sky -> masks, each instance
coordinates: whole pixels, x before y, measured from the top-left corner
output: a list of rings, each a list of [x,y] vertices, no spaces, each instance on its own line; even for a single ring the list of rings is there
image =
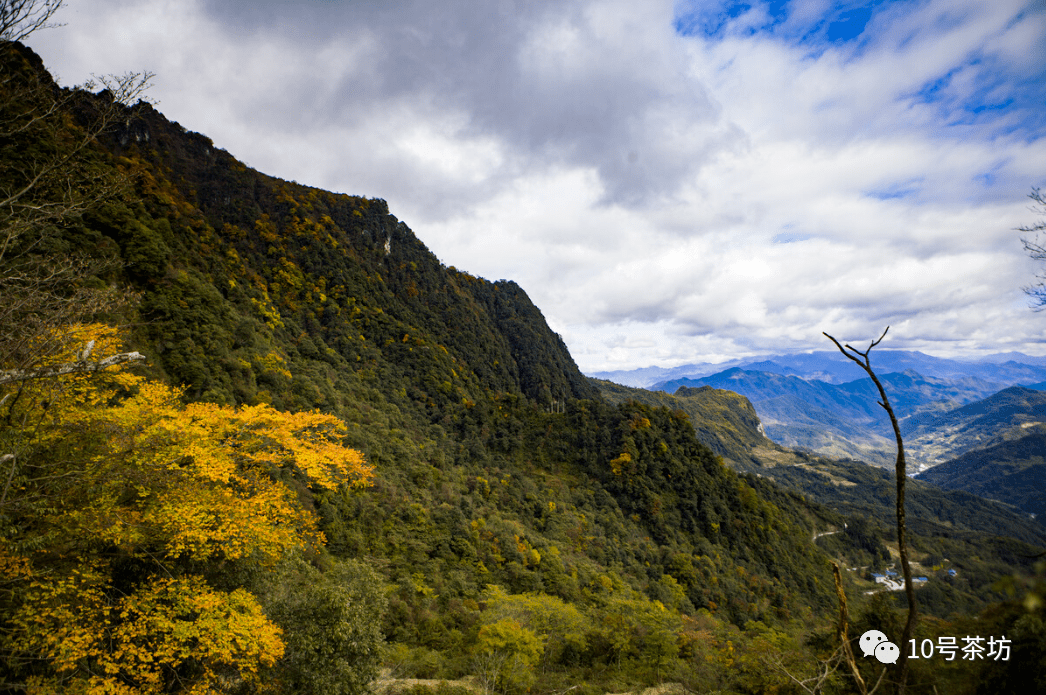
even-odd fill
[[[855,344],[869,342],[890,325],[887,346],[954,358],[1010,350],[1046,355],[1046,313],[1033,312],[1024,291],[1044,269],[1025,254],[1017,228],[1044,220],[1027,195],[1046,184],[1046,0],[876,0],[872,2],[657,0],[68,0],[53,19],[65,26],[35,33],[27,41],[64,86],[80,85],[94,75],[155,72],[148,94],[162,113],[266,174],[338,192],[381,198],[445,264],[491,280],[510,279],[522,286],[586,372],[719,361],[756,355],[832,349],[822,330]]]

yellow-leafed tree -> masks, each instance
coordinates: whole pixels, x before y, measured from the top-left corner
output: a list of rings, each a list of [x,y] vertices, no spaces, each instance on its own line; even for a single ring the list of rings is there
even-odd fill
[[[203,692],[238,687],[257,680],[258,671],[277,662],[285,649],[279,628],[267,618],[255,596],[220,577],[232,567],[270,566],[289,553],[314,547],[324,542],[314,517],[287,483],[318,490],[367,484],[372,472],[360,453],[338,443],[346,426],[336,418],[318,413],[283,413],[263,405],[237,409],[209,404],[182,405],[179,390],[135,375],[119,366],[102,371],[20,381],[0,386],[0,486],[0,579],[7,676],[22,678],[28,692],[142,693]],[[92,339],[96,355],[113,354],[119,348],[115,330],[97,325],[71,327],[81,345]],[[78,355],[55,355],[55,364],[75,364]]]

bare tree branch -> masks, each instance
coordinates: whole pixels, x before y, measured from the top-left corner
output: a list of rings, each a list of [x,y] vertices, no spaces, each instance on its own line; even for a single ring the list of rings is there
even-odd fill
[[[811,695],[817,695],[823,692],[828,680],[837,669],[842,658],[840,650],[836,650],[828,660],[818,662],[818,674],[809,678],[801,679],[789,671],[779,656],[774,661],[774,665],[798,686]]]
[[[0,371],[0,385],[4,384],[33,379],[49,378],[76,373],[90,373],[100,371],[114,365],[135,361],[142,361],[147,358],[137,352],[129,352],[116,354],[96,362],[81,361],[31,370],[12,370]]]
[[[894,432],[897,446],[896,473],[896,512],[899,554],[905,583],[905,592],[908,603],[908,613],[901,643],[900,655],[897,662],[898,678],[897,694],[902,695],[906,692],[908,665],[907,652],[904,647],[912,637],[917,619],[915,595],[911,574],[907,542],[905,511],[906,462],[901,434],[898,422],[882,385],[870,364],[869,352],[884,339],[889,329],[888,326],[879,338],[871,343],[866,350],[860,351],[848,344],[844,347],[831,335],[824,333],[846,357],[857,363],[870,376],[880,395],[879,403],[887,412]]]
[[[1039,188],[1033,188],[1029,196],[1038,206],[1031,206],[1031,210],[1043,218],[1035,224],[1018,227],[1017,230],[1028,234],[1034,234],[1034,240],[1026,236],[1021,238],[1025,250],[1032,259],[1041,262],[1046,261],[1046,247],[1039,242],[1039,232],[1046,232],[1046,197]],[[1046,273],[1040,272],[1035,276],[1041,281],[1034,285],[1023,287],[1023,291],[1034,300],[1033,310],[1039,311],[1046,307]]]
[[[61,6],[64,0],[0,0],[0,40],[11,41],[22,41],[34,32],[40,29],[53,28],[61,25],[49,23],[50,18]]]
[[[848,612],[845,592],[838,563],[833,562],[832,567],[839,604],[839,621],[837,627],[837,638],[840,643],[841,655],[848,667],[861,695],[868,695],[867,687],[857,667],[856,661],[848,638]]]

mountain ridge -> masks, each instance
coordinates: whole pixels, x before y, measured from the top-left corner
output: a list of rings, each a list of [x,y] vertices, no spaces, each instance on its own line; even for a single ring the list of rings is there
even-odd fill
[[[435,344],[420,348],[457,347],[455,360],[466,361],[470,372],[499,388],[520,392],[528,398],[545,400],[586,397],[594,395],[560,338],[549,330],[541,314],[518,285],[510,281],[491,282],[442,265],[408,227],[388,212],[386,201],[336,194],[270,177],[245,167],[202,135],[188,132],[146,104],[135,119],[122,124],[106,140],[118,159],[145,158],[159,172],[179,172],[172,183],[180,196],[203,213],[199,248],[182,250],[205,256],[214,244],[227,249],[220,261],[207,263],[207,271],[224,294],[236,295],[290,314],[316,295],[335,313],[296,322],[310,334],[329,334],[352,320],[375,333],[379,352],[391,347],[384,342],[409,340],[409,322],[418,322],[438,338]],[[119,238],[124,221],[94,214],[91,224]],[[229,278],[248,267],[254,267],[254,287],[228,289]],[[137,232],[136,246],[158,247],[162,241]],[[330,305],[353,295],[366,296],[370,303],[353,302],[348,308]],[[418,362],[420,358],[408,351],[392,349],[398,361]],[[131,173],[155,181],[155,176],[138,161]],[[184,378],[164,352],[159,358],[172,375]],[[146,306],[152,317],[171,315],[168,307]],[[162,202],[171,192],[155,191],[155,202]],[[469,334],[489,336],[481,341],[470,340]],[[279,233],[280,227],[289,227],[289,238]],[[360,353],[377,359],[371,348]],[[405,316],[402,320],[388,314],[389,310]],[[350,319],[341,315],[346,309],[355,315]],[[274,255],[280,268],[270,268]],[[543,355],[544,361],[532,359],[534,353]]]
[[[843,383],[861,378],[864,372],[837,351],[825,351],[765,355],[748,358],[741,358],[720,363],[700,363],[668,368],[654,366],[630,370],[611,370],[584,372],[589,376],[631,386],[650,388],[657,384],[685,377],[695,378],[706,377],[730,368],[737,368],[786,374],[833,383]],[[1011,352],[988,355],[978,359],[964,360],[937,357],[916,351],[877,348],[872,357],[878,372],[902,372],[910,368],[925,376],[944,378],[974,376],[1000,384],[1000,388],[1022,382],[1030,383],[1046,380],[1046,357],[1037,357]],[[776,366],[781,372],[766,367]]]
[[[965,453],[991,446],[1012,436],[1013,432],[1046,421],[1046,392],[1019,386],[1012,386],[983,399],[943,413],[923,413],[911,419],[908,424],[907,438],[922,451],[928,462],[935,465]]]
[[[867,377],[841,383],[830,383],[796,376],[735,368],[697,379],[683,378],[657,384],[658,390],[672,391],[680,387],[708,386],[735,391],[747,397],[756,410],[768,436],[778,443],[839,458],[860,458],[879,465],[892,466],[893,432],[878,402],[878,392]],[[910,421],[921,414],[935,414],[959,407],[997,392],[997,385],[972,376],[957,378],[926,377],[909,369],[902,372],[879,373],[904,432],[911,430]],[[924,455],[922,442],[914,441],[908,444],[913,467],[929,463],[929,451]]]
[[[962,454],[920,474],[918,479],[948,490],[961,490],[1009,504],[1031,515],[1042,523],[1046,522],[1046,425],[1039,423],[1027,428],[1022,436],[1014,436]]]

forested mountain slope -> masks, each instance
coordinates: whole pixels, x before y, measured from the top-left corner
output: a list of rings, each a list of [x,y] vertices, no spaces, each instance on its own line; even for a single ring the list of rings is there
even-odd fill
[[[493,283],[441,265],[407,227],[389,214],[384,202],[331,194],[266,177],[243,167],[200,135],[186,133],[150,108],[140,118],[116,132],[109,144],[117,161],[136,179],[139,206],[113,205],[87,218],[83,231],[111,238],[134,260],[155,251],[152,269],[137,260],[131,270],[145,294],[140,308],[156,359],[173,381],[190,384],[190,397],[238,403],[265,400],[284,408],[330,408],[361,432],[356,444],[378,468],[376,489],[332,505],[332,543],[390,558],[393,577],[438,560],[470,560],[515,590],[544,588],[544,567],[512,554],[504,533],[518,546],[544,548],[541,529],[558,510],[593,536],[572,538],[565,525],[556,540],[566,555],[644,569],[633,581],[660,580],[666,547],[688,549],[691,554],[714,556],[713,547],[729,550],[722,562],[758,562],[771,583],[802,584],[817,576],[821,585],[809,599],[820,604],[829,591],[824,566],[768,571],[783,556],[770,550],[771,540],[750,535],[767,526],[762,514],[779,514],[756,497],[742,504],[748,488],[696,441],[688,424],[665,412],[605,407],[596,394],[523,291],[511,281]],[[739,617],[754,615],[742,600],[691,582],[695,604],[736,605]],[[400,506],[408,526],[372,527]],[[466,513],[448,515],[437,524],[425,519],[449,502]],[[484,532],[471,524],[503,514],[512,521]],[[454,538],[472,537],[472,552],[456,543],[448,558],[440,557]],[[420,522],[406,547],[395,547],[395,537]],[[474,567],[472,592],[482,588]],[[583,523],[584,507],[598,523]],[[796,551],[804,544],[796,526]],[[568,486],[548,476],[566,476]]]
[[[1023,436],[1015,436],[983,448],[975,449],[943,463],[919,475],[918,479],[947,490],[963,490],[983,497],[1008,503],[1028,514],[1033,514],[1040,523],[1046,521],[1046,431],[1042,423],[1022,429]]]
[[[936,464],[970,451],[1019,437],[1026,428],[1046,421],[1046,393],[1019,386],[1013,386],[985,398],[944,413],[926,413],[913,418],[906,424],[906,436],[913,444],[921,449],[930,463]]]
[[[822,533],[817,542],[824,548],[880,572],[892,566],[884,542],[895,540],[895,480],[893,472],[852,460],[835,460],[802,452],[791,451],[763,437],[753,409],[742,395],[705,386],[698,389],[679,387],[675,395],[592,380],[612,402],[655,403],[687,413],[699,437],[734,466],[799,493],[841,515],[832,522],[835,533]],[[1012,509],[966,492],[941,490],[915,479],[907,485],[906,508],[911,544],[928,568],[937,566],[936,581],[920,593],[926,598],[921,610],[942,616],[975,609],[991,594],[1001,597],[992,587],[1014,565],[1025,565],[1046,543],[1041,525]],[[943,570],[961,568],[962,580],[953,580]],[[952,484],[949,489],[966,489]]]
[[[635,402],[661,406],[686,413],[699,439],[737,470],[768,478],[842,514],[876,520],[884,529],[892,526],[894,514],[894,472],[853,460],[837,460],[787,449],[765,438],[751,404],[739,394],[706,386],[699,388],[680,387],[673,395],[591,379],[609,401],[616,403]],[[1046,535],[1039,525],[1014,510],[968,494],[954,494],[935,489],[960,490],[998,499],[970,486],[974,481],[959,476],[972,475],[983,483],[990,476],[980,462],[1003,459],[1027,476],[1026,485],[1035,479],[1042,452],[1041,433],[1025,431],[1029,436],[949,462],[940,471],[944,476],[927,472],[909,483],[907,494],[907,516],[919,535],[928,537],[956,532],[985,535],[985,545],[989,536],[1005,536],[1036,546],[1046,547]]]
[[[201,135],[186,132],[146,105],[139,118],[114,132],[108,143],[117,162],[135,179],[144,209],[113,205],[87,218],[87,226],[133,249],[129,273],[150,291],[142,310],[146,318],[184,329],[188,324],[206,322],[193,329],[206,345],[152,332],[160,346],[159,358],[172,378],[192,383],[195,396],[221,400],[251,401],[264,370],[252,369],[254,378],[235,367],[237,351],[251,351],[242,336],[270,336],[277,328],[294,335],[292,350],[305,360],[330,361],[329,347],[364,373],[386,383],[410,380],[412,401],[426,403],[477,395],[484,390],[515,393],[546,402],[594,395],[564,346],[520,288],[510,281],[489,282],[443,266],[407,227],[390,214],[384,201],[338,195],[275,179],[246,168]],[[166,277],[172,262],[187,275]],[[299,392],[300,405],[313,399]]]
[[[762,464],[752,453],[752,449],[773,444],[764,435],[759,418],[748,399],[734,392],[705,386],[698,388],[681,387],[673,394],[624,386],[608,381],[592,379],[592,383],[598,387],[603,397],[612,403],[622,403],[632,400],[651,405],[681,410],[688,415],[700,441],[738,470],[750,472]]]
[[[773,634],[780,654],[798,653],[797,619],[830,615],[835,600],[827,557],[810,541],[825,512],[762,480],[742,480],[697,439],[688,418],[667,409],[603,401],[522,289],[510,281],[489,282],[441,264],[382,201],[331,193],[258,174],[145,104],[127,111],[105,94],[77,94],[46,114],[54,129],[21,131],[15,144],[26,157],[67,157],[63,149],[101,111],[116,108],[115,127],[76,157],[105,180],[126,182],[98,194],[96,202],[18,239],[21,267],[45,268],[62,258],[109,260],[78,280],[85,288],[128,287],[136,293],[133,305],[81,318],[124,325],[125,346],[145,355],[145,367],[121,367],[98,395],[97,418],[136,402],[135,418],[160,417],[148,394],[165,399],[166,417],[191,435],[205,411],[230,450],[206,456],[255,456],[251,479],[274,487],[305,528],[314,521],[326,545],[303,545],[305,557],[282,557],[279,574],[267,569],[274,557],[209,550],[205,562],[177,544],[96,528],[82,551],[99,563],[89,596],[121,602],[172,586],[259,596],[258,619],[281,627],[257,656],[276,688],[299,692],[355,692],[379,662],[448,675],[483,672],[506,691],[577,678],[621,685],[648,681],[671,670],[681,679],[712,667],[724,683],[764,677],[754,651],[749,667],[726,672],[758,637]],[[63,531],[40,535],[42,507],[19,501],[3,519],[4,550],[26,569],[2,597],[0,619],[19,640],[5,678],[89,681],[90,662],[63,660],[45,635],[20,626],[34,612],[19,587],[39,576],[62,582],[63,600],[75,601],[79,569],[62,558]],[[264,452],[298,445],[277,432],[254,443],[237,443],[253,426],[223,431],[226,422],[255,413],[295,423],[315,409],[345,423],[337,443],[361,454],[374,469],[365,488],[319,484],[290,459]],[[109,683],[176,691],[228,672],[230,663],[198,653],[146,667],[103,639],[90,654],[111,666]],[[105,479],[113,501],[131,521],[169,474],[130,475],[139,450],[132,446],[120,454],[131,468]],[[48,400],[41,396],[24,415],[62,433],[70,475],[84,476],[88,449],[124,442],[47,420]],[[2,386],[0,444],[23,447],[18,458],[47,469],[50,456],[11,425],[26,405],[17,385]],[[41,82],[34,95],[62,94],[25,47],[3,44],[3,73]],[[53,488],[44,475],[40,494],[75,516],[77,488]],[[15,90],[2,100],[5,116],[34,118]],[[99,608],[97,636],[133,627]],[[28,167],[4,167],[0,184],[9,190],[25,184]],[[528,601],[573,618],[569,628],[540,618]],[[224,486],[240,478],[206,471],[208,489],[237,496]],[[239,527],[212,510],[199,521],[232,534]],[[202,462],[204,448],[173,449],[171,461]],[[380,626],[394,647],[378,653],[370,626]],[[310,619],[334,611],[354,607],[341,623]],[[338,662],[324,662],[327,644],[342,645]],[[70,405],[51,409],[52,417],[82,416]],[[229,681],[242,690],[254,682],[243,673]],[[167,392],[157,379],[185,389]]]

